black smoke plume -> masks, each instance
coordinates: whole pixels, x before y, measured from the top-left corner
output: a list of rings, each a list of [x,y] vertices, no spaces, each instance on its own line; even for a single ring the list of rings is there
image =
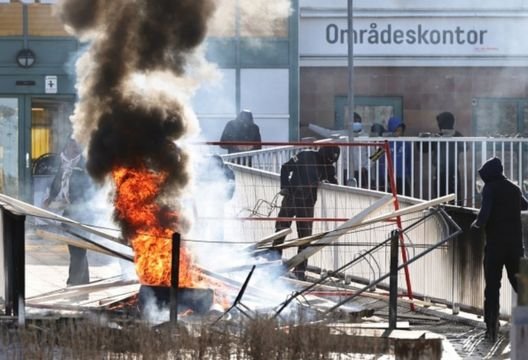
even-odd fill
[[[214,9],[214,0],[64,0],[58,3],[59,14],[67,28],[82,40],[88,42],[89,50],[78,60],[77,67],[79,100],[72,118],[75,139],[88,146],[87,169],[94,179],[102,181],[115,166],[134,166],[141,162],[155,170],[166,171],[172,184],[184,185],[187,181],[185,154],[173,142],[182,137],[188,126],[183,104],[170,96],[140,96],[142,89],[130,91],[128,82],[133,74],[149,75],[154,72],[169,72],[177,76],[183,75],[189,57],[205,37],[208,20]]]

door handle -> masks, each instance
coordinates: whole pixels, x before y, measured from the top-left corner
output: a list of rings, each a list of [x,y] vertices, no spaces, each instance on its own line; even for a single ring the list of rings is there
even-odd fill
[[[30,167],[30,154],[27,152],[26,151],[25,158],[26,169],[29,169]]]

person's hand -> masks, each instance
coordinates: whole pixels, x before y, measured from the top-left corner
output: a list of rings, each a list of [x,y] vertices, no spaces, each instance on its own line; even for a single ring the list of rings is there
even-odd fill
[[[470,234],[470,239],[473,241],[480,241],[481,237],[481,227],[477,224],[477,220],[474,220],[470,226],[470,230],[469,228]]]
[[[280,195],[284,196],[288,196],[289,194],[289,189],[286,188],[282,188],[279,193]]]

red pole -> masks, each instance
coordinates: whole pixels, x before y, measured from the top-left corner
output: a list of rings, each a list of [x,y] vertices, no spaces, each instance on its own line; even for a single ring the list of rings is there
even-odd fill
[[[388,175],[391,191],[394,198],[394,207],[396,211],[400,208],[398,199],[397,194],[396,184],[394,176],[392,158],[390,150],[390,145],[388,141],[385,141],[384,148],[387,161],[387,165]],[[397,215],[396,221],[399,232],[400,243],[403,263],[407,263],[407,255],[404,240],[402,229],[401,217]],[[409,298],[413,299],[412,289],[409,270],[407,264],[404,268],[405,277],[407,288],[407,293]],[[415,311],[415,306],[411,302],[410,307],[412,311]]]

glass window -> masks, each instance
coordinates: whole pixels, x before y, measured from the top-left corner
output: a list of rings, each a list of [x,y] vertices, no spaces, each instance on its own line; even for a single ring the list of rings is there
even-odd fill
[[[521,115],[518,110],[521,101],[514,99],[477,99],[474,105],[473,117],[474,127],[474,133],[478,136],[495,136],[500,135],[509,136],[513,136],[522,131],[519,120]]]
[[[397,116],[402,119],[402,98],[398,97],[363,97],[359,96],[355,98],[355,111],[362,117],[363,129],[368,133],[372,124],[377,123],[381,123],[386,129],[388,119],[392,116]],[[348,100],[346,96],[338,96],[335,100],[336,109],[335,110],[335,129],[345,129],[348,117]]]
[[[18,146],[19,144],[18,139],[19,135],[18,131],[19,121],[19,106],[18,99],[14,98],[0,98],[0,192],[14,197],[18,197]]]

